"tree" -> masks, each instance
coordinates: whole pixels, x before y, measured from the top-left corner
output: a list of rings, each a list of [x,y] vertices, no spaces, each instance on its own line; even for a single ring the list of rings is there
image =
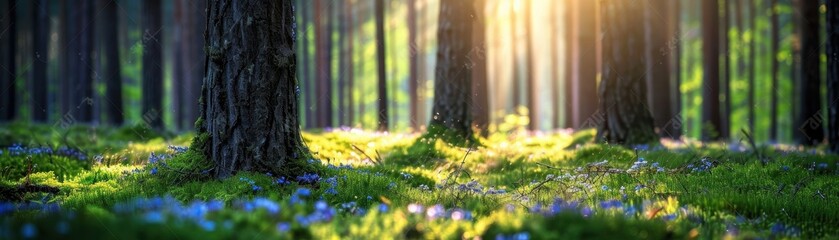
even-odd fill
[[[773,141],[777,139],[778,129],[778,94],[780,65],[777,57],[780,50],[780,37],[779,10],[778,0],[771,0],[770,6],[771,14],[771,49],[770,53],[771,69],[771,76],[772,80],[771,84],[772,94],[771,92],[770,124],[770,133],[769,140]]]
[[[304,0],[299,0],[301,17],[301,25],[303,30],[298,41],[301,43],[301,50],[299,55],[301,56],[300,67],[301,72],[299,81],[302,82],[303,109],[305,122],[304,126],[307,128],[314,128],[316,124],[315,121],[315,117],[314,108],[312,108],[314,91],[312,91],[313,85],[313,80],[311,77],[311,57],[309,43],[309,34],[311,26],[310,13],[310,1]],[[315,29],[319,29],[317,25]],[[316,56],[316,60],[320,59]],[[316,42],[316,48],[318,46]],[[320,76],[317,73],[316,76]]]
[[[484,11],[486,0],[474,0],[473,5],[476,14],[472,22],[472,47],[468,54],[468,66],[472,71],[471,94],[472,98],[471,107],[473,120],[472,123],[476,128],[481,130],[480,134],[484,135],[488,134],[487,130],[489,123],[490,112],[489,109],[490,106],[488,94],[489,90],[487,75],[486,42],[486,31],[485,26],[486,20],[484,15]]]
[[[17,49],[16,44],[17,39],[16,4],[14,0],[4,0],[2,4],[4,12],[8,13],[1,17],[2,25],[6,29],[0,37],[0,47],[3,51],[0,62],[0,91],[0,121],[9,121],[14,119],[16,115],[16,95],[17,91],[16,86],[17,67],[15,59]]]
[[[103,7],[103,21],[104,19],[103,32],[105,38],[103,42],[103,48],[105,59],[103,68],[106,87],[105,100],[104,107],[105,105],[107,119],[110,124],[118,126],[124,124],[124,119],[122,91],[122,78],[120,73],[121,69],[118,41],[118,26],[119,22],[117,16],[117,3],[113,0],[106,0]]]
[[[516,15],[515,10],[516,0],[512,0],[510,8],[510,35],[512,40],[511,43],[512,51],[511,55],[512,67],[512,96],[513,110],[522,105],[521,104],[521,82],[519,78],[520,74],[520,69],[518,55],[519,57],[518,44],[518,35],[516,24],[517,26]]]
[[[142,36],[143,42],[142,69],[142,102],[141,111],[143,118],[150,127],[157,129],[163,129],[162,114],[163,85],[162,72],[162,60],[161,47],[162,35],[161,12],[160,0],[147,0],[142,2]]]
[[[748,57],[749,61],[748,76],[748,91],[747,95],[748,121],[748,126],[749,132],[754,133],[756,120],[755,110],[756,104],[756,70],[757,66],[756,57],[756,40],[753,38],[749,40],[749,50]],[[758,21],[757,14],[756,1],[749,1],[750,27],[753,34],[757,32],[756,22]]]
[[[827,10],[826,16],[827,40],[826,44],[827,66],[827,72],[828,104],[828,132],[829,150],[834,153],[839,153],[839,99],[839,71],[839,2],[833,1],[826,1],[825,3]]]
[[[654,131],[653,120],[647,108],[643,107],[646,97],[646,89],[643,81],[646,61],[635,61],[644,57],[644,28],[643,17],[644,5],[622,0],[606,0],[601,2],[601,15],[604,21],[602,25],[603,46],[603,76],[599,87],[600,109],[603,119],[598,128],[597,139],[612,143],[625,144],[635,144],[648,143],[658,139]]]
[[[583,128],[598,127],[596,121],[591,121],[598,110],[598,94],[597,79],[598,67],[596,54],[591,54],[597,52],[597,41],[598,35],[596,27],[597,14],[583,14],[597,12],[596,1],[570,1],[567,11],[571,19],[566,41],[566,48],[568,53],[569,73],[566,90],[567,94],[570,99],[568,107],[571,113],[566,127]]]
[[[388,131],[388,106],[386,74],[385,49],[386,50],[384,32],[384,0],[376,0],[374,8],[375,16],[376,39],[377,59],[377,74],[378,78],[377,83],[378,94],[379,94],[377,101],[378,105],[378,131]]]
[[[33,55],[35,58],[32,65],[32,81],[30,93],[32,98],[31,105],[32,109],[32,120],[36,122],[46,122],[49,116],[48,107],[47,69],[49,57],[48,59],[47,43],[49,32],[49,14],[47,1],[43,0],[37,0],[32,2],[33,20],[32,24],[33,44]]]
[[[538,83],[535,76],[535,56],[533,52],[532,25],[532,10],[531,1],[524,1],[525,46],[525,50],[528,58],[526,81],[527,81],[527,105],[529,110],[528,112],[529,120],[528,129],[532,131],[539,129],[539,106],[536,97],[538,94]]]
[[[671,40],[674,39],[670,21],[675,21],[664,14],[668,10],[669,6],[667,5],[670,0],[655,0],[645,8],[644,18],[645,20],[645,34],[646,48],[645,55],[647,72],[646,77],[646,86],[648,94],[647,102],[660,136],[674,138],[673,133],[679,131],[672,128],[673,123],[672,119],[677,115],[672,103],[673,99],[679,95],[672,94],[674,86],[671,76],[672,65],[670,60],[675,50],[669,45]]]
[[[437,63],[435,69],[434,97],[432,111],[434,115],[430,121],[429,128],[443,128],[446,132],[463,139],[471,138],[471,111],[469,107],[471,100],[471,92],[472,70],[469,66],[468,54],[473,47],[472,32],[474,12],[472,2],[457,0],[441,0],[440,7],[439,21],[437,30],[438,44]]]
[[[307,165],[304,155],[306,151],[299,131],[296,72],[296,50],[294,46],[295,29],[292,1],[245,0],[232,4],[233,0],[220,0],[208,2],[208,16],[205,45],[208,50],[206,76],[202,90],[201,115],[198,126],[199,135],[193,148],[199,149],[216,164],[212,173],[219,178],[226,178],[240,171],[254,171],[275,173],[285,176],[300,173]],[[241,24],[242,17],[251,18],[251,24]],[[233,28],[240,34],[226,34]]]
[[[71,34],[75,38],[67,39],[70,41],[68,49],[69,55],[67,60],[71,62],[69,87],[63,90],[69,92],[69,99],[70,108],[75,120],[82,123],[89,123],[93,121],[93,113],[92,109],[93,97],[93,71],[95,64],[92,60],[93,40],[94,35],[93,0],[82,0],[75,4],[71,13],[68,17],[74,19]]]
[[[819,9],[819,1],[800,0],[798,3],[798,15],[800,26],[799,28],[801,40],[800,68],[801,72],[798,90],[798,115],[795,120],[797,128],[795,138],[798,143],[806,145],[813,145],[821,143],[824,137],[824,133],[822,121],[823,117],[821,111],[820,76],[820,64]]]
[[[410,49],[409,58],[409,78],[408,82],[409,94],[409,119],[410,125],[413,131],[418,131],[420,123],[418,119],[419,90],[418,75],[418,57],[419,53],[417,51],[417,21],[416,0],[408,0],[406,3],[407,7],[408,37],[408,44]]]
[[[702,1],[702,35],[703,59],[702,122],[702,140],[720,140],[723,138],[722,131],[722,117],[720,113],[720,68],[719,60],[720,56],[719,35],[719,10],[717,1]]]

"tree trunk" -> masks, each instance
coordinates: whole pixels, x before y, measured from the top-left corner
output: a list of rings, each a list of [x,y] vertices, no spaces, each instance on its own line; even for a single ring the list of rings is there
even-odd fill
[[[2,3],[4,12],[8,13],[1,17],[5,32],[0,38],[0,47],[3,51],[2,58],[0,73],[0,122],[5,121],[10,121],[15,118],[17,111],[17,106],[16,97],[17,93],[16,84],[17,71],[16,58],[17,25],[16,20],[17,5],[14,0],[4,0]]]
[[[170,128],[178,130],[183,129],[184,121],[184,115],[185,107],[183,103],[183,93],[186,89],[183,83],[186,83],[185,79],[184,61],[187,56],[185,56],[188,50],[183,48],[178,47],[172,57],[173,64],[172,71],[170,97],[171,101],[173,120],[174,124]],[[171,44],[175,46],[182,46],[184,41],[185,22],[186,0],[173,0],[174,10],[174,24]]]
[[[575,96],[574,87],[578,85],[579,83],[575,77],[576,68],[575,70],[578,59],[576,59],[576,53],[579,49],[577,38],[578,38],[577,32],[578,6],[579,1],[573,0],[566,0],[564,8],[565,28],[565,67],[564,80],[565,88],[564,92],[565,104],[565,122],[563,126],[566,128],[572,128],[576,127],[574,110],[579,107],[575,105]]]
[[[301,70],[302,72],[300,82],[302,82],[302,95],[304,99],[303,108],[305,123],[305,128],[312,128],[316,127],[313,100],[315,93],[313,90],[313,81],[311,74],[310,66],[312,65],[308,36],[311,28],[310,13],[310,1],[304,0],[299,0],[301,16],[302,35],[300,35],[298,40],[301,44],[302,51],[299,53],[302,57],[301,64]],[[316,25],[314,29],[319,29]],[[316,56],[316,60],[320,59]],[[315,46],[318,47],[317,43],[317,42]]]
[[[747,95],[748,123],[748,128],[752,135],[755,131],[756,114],[755,116],[756,106],[756,88],[756,70],[757,66],[756,57],[756,38],[749,39],[749,49],[748,60],[749,64],[748,73],[748,91]],[[756,23],[758,19],[756,11],[757,11],[755,0],[749,0],[750,28],[753,36],[755,36],[757,31]]]
[[[474,0],[473,5],[475,16],[472,21],[472,47],[469,51],[467,59],[472,72],[471,92],[472,100],[470,107],[473,119],[472,124],[479,130],[481,135],[488,134],[490,107],[489,98],[488,94],[490,89],[489,88],[487,76],[486,42],[485,15],[485,8],[486,0]]]
[[[719,37],[719,10],[717,1],[702,1],[702,26],[703,64],[702,113],[702,139],[707,141],[710,140],[722,140],[724,136],[720,135],[723,130],[722,119],[720,112],[720,83],[719,78],[720,74],[719,63],[720,54]]]
[[[70,53],[76,53],[76,58],[72,60],[78,62],[74,64],[75,68],[71,71],[75,71],[72,92],[71,107],[75,107],[75,118],[78,122],[85,123],[91,123],[93,120],[93,113],[92,109],[93,103],[93,79],[92,75],[95,62],[92,61],[93,39],[95,35],[93,20],[93,0],[83,0],[76,5],[79,9],[76,11],[75,34],[70,36],[79,36],[75,39],[75,50]]]
[[[345,120],[345,125],[351,127],[353,126],[353,90],[354,72],[353,59],[354,55],[353,48],[353,39],[354,24],[352,11],[354,4],[348,1],[343,9],[343,20],[344,26],[342,31],[346,34],[345,49],[343,52],[345,63],[344,67],[345,71],[341,73],[345,80],[346,87],[338,90],[345,92],[345,103],[341,105],[344,112],[343,117]]]
[[[769,141],[776,141],[778,133],[778,96],[779,78],[780,66],[777,57],[780,50],[780,38],[779,9],[778,0],[771,0],[770,8],[771,12],[771,49],[770,53],[771,69],[771,79],[772,77],[771,90],[770,126]]]
[[[78,21],[75,17],[78,7],[72,7],[65,1],[61,1],[61,11],[60,18],[64,21],[59,21],[60,25],[60,47],[65,51],[59,51],[62,55],[60,80],[59,99],[57,102],[60,104],[61,118],[63,122],[68,117],[73,118],[72,112],[75,106],[71,106],[71,102],[73,98],[73,92],[72,90],[75,72],[76,68],[77,58],[74,53],[77,53],[76,45],[79,41],[69,41],[70,36],[76,36],[76,28],[75,21]]]
[[[829,151],[835,153],[839,153],[839,2],[835,1],[826,1],[825,4],[827,9],[826,18],[827,39],[826,42],[827,68],[827,79],[826,77],[828,92],[828,131]]]
[[[669,45],[669,41],[676,38],[670,29],[672,19],[662,14],[667,12],[667,4],[672,0],[656,0],[647,7],[644,14],[646,27],[645,32],[646,47],[645,56],[647,66],[646,67],[646,84],[648,95],[647,102],[659,134],[659,136],[673,138],[672,133],[674,129],[666,129],[673,126],[671,126],[676,113],[672,107],[673,97],[671,93],[672,84],[671,77],[671,60],[674,50]]]
[[[535,56],[533,52],[532,23],[532,1],[525,1],[524,4],[525,44],[527,60],[527,73],[526,77],[527,85],[527,105],[529,110],[528,112],[529,120],[528,129],[532,131],[539,129],[539,111],[539,107],[537,99],[538,91],[538,83],[535,74]]]
[[[103,25],[103,33],[105,36],[103,49],[105,59],[103,68],[106,88],[105,99],[104,105],[108,123],[114,126],[121,126],[124,122],[124,116],[122,90],[122,81],[118,39],[118,27],[119,23],[117,15],[117,4],[115,0],[105,0],[102,13],[104,22]]]
[[[37,0],[32,2],[32,13],[33,20],[32,24],[33,44],[33,53],[34,59],[32,67],[32,81],[30,93],[32,97],[31,106],[33,121],[43,123],[47,121],[49,116],[48,107],[48,85],[47,78],[48,60],[49,62],[47,44],[49,33],[49,12],[47,0]]]
[[[471,100],[471,90],[472,70],[469,66],[468,54],[473,47],[472,30],[475,13],[471,2],[458,0],[441,0],[438,27],[437,31],[438,43],[437,63],[435,69],[434,102],[432,111],[433,115],[428,128],[440,127],[453,134],[464,139],[471,136],[471,111],[469,107]]]
[[[730,55],[730,41],[728,33],[730,26],[729,15],[730,17],[730,9],[728,1],[720,1],[723,4],[722,25],[719,29],[721,36],[720,52],[723,62],[722,77],[720,85],[720,89],[723,91],[721,101],[720,99],[721,117],[720,135],[722,139],[730,139],[730,132],[731,126],[730,122],[731,110],[731,93]]]
[[[598,112],[598,96],[597,73],[602,64],[598,64],[598,54],[590,54],[598,51],[597,14],[592,14],[597,12],[597,3],[594,1],[577,1],[572,5],[576,8],[572,12],[574,23],[571,30],[570,36],[576,36],[571,39],[573,48],[570,51],[571,55],[569,60],[572,65],[570,69],[572,77],[570,85],[572,113],[570,126],[578,129],[599,127]],[[639,53],[638,58],[642,59],[643,53]],[[581,14],[583,13],[593,13],[591,14]],[[638,39],[638,41],[643,41],[643,39]],[[601,56],[606,56],[605,52]]]
[[[550,28],[549,32],[550,46],[551,71],[550,84],[550,92],[552,103],[552,121],[550,125],[550,129],[557,129],[561,127],[561,109],[560,107],[562,98],[561,97],[560,81],[563,79],[560,75],[559,41],[559,35],[560,12],[559,7],[563,1],[553,1],[550,7],[551,20],[554,24]],[[565,70],[567,73],[567,68]]]
[[[674,38],[668,42],[668,46],[673,55],[671,59],[673,81],[670,91],[672,101],[671,106],[674,115],[671,122],[664,126],[664,130],[668,131],[667,135],[674,139],[680,139],[683,131],[683,121],[681,115],[681,96],[682,96],[680,88],[681,78],[681,42],[682,36],[680,22],[681,14],[681,6],[680,1],[668,1],[669,5],[668,18],[670,22],[671,26],[669,27],[672,32],[670,35]]]
[[[410,49],[409,56],[409,78],[408,82],[409,104],[409,121],[412,131],[419,131],[419,127],[420,123],[418,118],[418,107],[419,101],[418,97],[419,91],[418,87],[419,83],[417,72],[418,70],[418,65],[417,38],[417,27],[416,0],[407,0],[406,5],[407,3],[408,39],[408,45]]]
[[[163,90],[161,45],[162,37],[161,11],[160,0],[147,0],[142,2],[142,34],[143,44],[142,67],[142,101],[141,112],[144,122],[154,129],[163,129],[162,114],[162,102]]]
[[[512,40],[511,43],[512,53],[510,57],[512,62],[512,92],[512,108],[515,113],[520,105],[521,107],[521,82],[519,78],[520,76],[519,56],[518,45],[517,25],[515,9],[516,0],[512,0],[510,4],[510,35]]]
[[[819,5],[819,1],[800,0],[798,6],[799,8],[797,12],[800,19],[801,55],[800,65],[801,71],[799,93],[799,113],[796,119],[796,125],[798,128],[795,135],[798,143],[806,145],[815,145],[821,143],[824,137],[824,118],[821,111],[820,74],[820,40],[819,33],[820,29],[819,24],[820,20],[818,11]]]
[[[599,88],[601,119],[596,138],[610,143],[625,144],[639,144],[652,142],[658,139],[654,131],[653,120],[647,108],[643,107],[646,97],[646,89],[643,80],[646,62],[636,60],[643,59],[644,53],[643,5],[628,1],[620,0],[603,0],[601,6],[603,44],[603,77]]]
[[[185,18],[187,26],[183,33],[182,48],[189,49],[187,57],[183,59],[184,63],[186,83],[187,88],[185,91],[183,99],[185,106],[185,120],[190,127],[195,125],[195,121],[199,118],[200,106],[198,101],[204,79],[204,70],[206,55],[204,49],[203,39],[206,27],[206,5],[207,1],[199,0],[197,1],[192,1],[185,12]]]
[[[374,12],[375,12],[376,43],[377,55],[377,75],[378,79],[377,81],[378,97],[377,101],[378,105],[378,131],[387,131],[389,126],[388,121],[388,100],[387,93],[386,68],[385,55],[386,57],[385,48],[386,50],[384,32],[384,0],[375,0]]]
[[[338,60],[337,89],[337,107],[336,111],[337,117],[337,126],[347,126],[346,117],[346,112],[347,108],[345,107],[346,99],[346,71],[347,65],[346,40],[347,24],[346,17],[344,13],[347,4],[346,1],[336,1],[335,3],[338,10],[334,14],[338,20],[337,28],[338,36],[337,46]]]
[[[298,175],[307,165],[304,159],[305,150],[299,130],[297,101],[296,63],[294,43],[295,28],[292,1],[243,0],[233,4],[233,0],[209,1],[205,46],[208,51],[205,82],[202,89],[201,116],[197,146],[216,165],[212,172],[217,178],[226,178],[240,171],[254,171],[275,173],[285,176]],[[253,21],[239,21],[246,16]],[[232,31],[241,34],[227,34]]]

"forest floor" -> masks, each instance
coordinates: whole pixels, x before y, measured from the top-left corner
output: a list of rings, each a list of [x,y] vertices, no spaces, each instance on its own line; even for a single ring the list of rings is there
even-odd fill
[[[0,128],[0,239],[46,238],[51,239],[140,239],[157,238],[198,239],[343,238],[376,239],[409,238],[481,239],[676,238],[839,238],[839,164],[835,155],[825,155],[821,150],[782,145],[762,145],[756,151],[747,143],[715,143],[662,141],[662,145],[616,146],[591,143],[594,131],[566,132],[533,135],[496,132],[469,147],[454,147],[430,135],[373,133],[348,128],[302,135],[313,156],[309,163],[319,166],[322,171],[285,179],[258,173],[242,173],[222,181],[209,178],[210,166],[188,149],[192,134],[160,136],[141,128],[108,128],[41,126],[15,123]]]

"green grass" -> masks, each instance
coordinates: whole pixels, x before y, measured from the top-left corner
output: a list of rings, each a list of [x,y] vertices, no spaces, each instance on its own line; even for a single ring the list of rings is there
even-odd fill
[[[427,134],[381,134],[354,130],[302,134],[315,160],[310,163],[320,171],[320,182],[277,184],[277,178],[263,173],[242,173],[219,181],[202,172],[213,165],[191,150],[149,165],[149,154],[174,154],[168,145],[188,145],[192,134],[134,138],[123,129],[73,127],[65,136],[50,133],[52,127],[17,124],[0,131],[2,144],[21,143],[27,146],[65,146],[67,136],[74,136],[73,145],[89,156],[85,161],[54,155],[13,155],[4,147],[0,159],[5,172],[0,180],[0,187],[8,190],[27,183],[59,188],[59,194],[27,193],[15,203],[37,204],[56,203],[64,210],[50,215],[31,210],[0,214],[0,238],[20,238],[23,226],[36,226],[39,238],[146,238],[157,237],[194,239],[205,238],[472,238],[480,235],[483,239],[527,233],[530,238],[741,238],[764,237],[839,238],[839,196],[837,155],[791,151],[789,146],[761,146],[762,160],[746,146],[688,141],[684,143],[665,142],[660,146],[639,146],[642,150],[592,143],[593,131],[561,132],[531,137],[510,129],[475,140],[472,148]],[[141,198],[165,197],[186,205],[194,201],[222,201],[227,208],[206,215],[204,220],[214,222],[213,232],[203,229],[201,224],[165,214],[166,224],[145,221],[143,212],[119,213],[115,206]],[[410,212],[408,206],[416,203],[430,209],[436,203],[450,211],[468,211],[472,219],[431,218]],[[318,198],[338,210],[333,219],[306,225],[295,218],[313,213]],[[243,201],[263,198],[280,203],[280,213],[252,212],[242,210]],[[312,195],[297,203],[295,192],[299,188],[311,189]],[[101,134],[94,142],[76,131]],[[289,223],[289,231],[277,231],[277,223]],[[605,207],[609,200],[619,200],[620,208]],[[646,164],[627,172],[643,158]],[[383,212],[377,210],[382,203],[389,208]],[[555,215],[553,207],[567,209]],[[67,227],[67,232],[58,231],[56,227]],[[27,171],[30,162],[37,167]]]

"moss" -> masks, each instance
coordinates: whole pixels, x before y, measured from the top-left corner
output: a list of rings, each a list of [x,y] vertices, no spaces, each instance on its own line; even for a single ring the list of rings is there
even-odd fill
[[[444,126],[437,124],[431,124],[421,138],[432,139],[439,139],[449,144],[460,147],[470,147],[477,146],[481,145],[481,144],[473,133],[469,132],[464,132],[457,130],[448,128]]]

